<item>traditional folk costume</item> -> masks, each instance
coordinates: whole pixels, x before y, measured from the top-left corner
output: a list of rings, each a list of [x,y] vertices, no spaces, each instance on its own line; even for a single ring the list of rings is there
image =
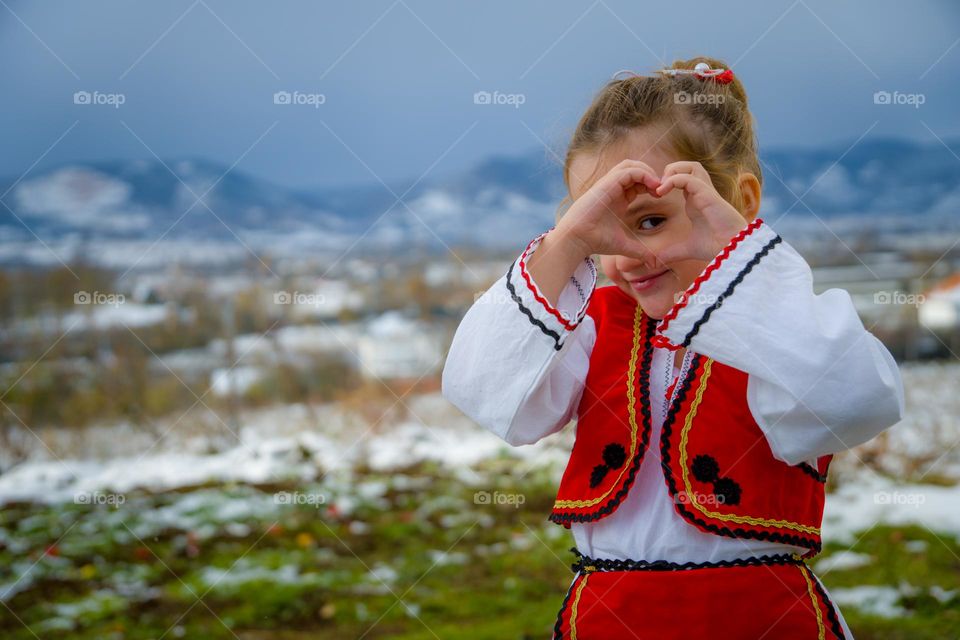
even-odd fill
[[[556,619],[554,638],[821,638],[852,638],[843,617],[805,561],[819,552],[827,470],[833,454],[865,442],[901,419],[904,403],[902,383],[895,360],[881,342],[864,328],[846,291],[837,288],[815,295],[809,265],[759,217],[734,236],[661,320],[648,317],[636,301],[615,285],[596,287],[597,270],[591,257],[578,266],[553,307],[541,293],[525,265],[547,232],[534,238],[501,278],[470,307],[454,337],[442,375],[442,394],[478,423],[513,446],[534,443],[576,419],[576,438],[549,519],[573,531],[574,577]],[[674,368],[674,350],[686,348],[681,369]]]

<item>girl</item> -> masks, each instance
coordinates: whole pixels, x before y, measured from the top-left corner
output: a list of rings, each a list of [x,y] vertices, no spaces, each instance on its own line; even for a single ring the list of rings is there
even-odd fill
[[[454,336],[442,376],[442,394],[474,420],[512,445],[532,444],[577,418],[575,442],[549,518],[573,531],[576,573],[557,616],[553,638],[852,638],[843,617],[805,561],[819,552],[827,470],[833,454],[865,442],[901,419],[905,400],[897,364],[883,344],[863,327],[848,293],[838,288],[814,295],[811,271],[804,259],[759,216],[762,176],[745,89],[719,59],[697,58],[678,62],[656,75],[614,78],[600,92],[576,126],[563,168],[569,206],[552,228],[532,239],[503,276],[471,306]],[[597,287],[596,254],[611,285]]]

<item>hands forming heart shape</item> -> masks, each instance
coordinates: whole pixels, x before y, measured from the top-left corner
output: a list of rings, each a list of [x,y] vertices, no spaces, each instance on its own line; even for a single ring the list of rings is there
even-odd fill
[[[748,222],[743,215],[719,194],[702,164],[694,161],[678,161],[666,165],[663,176],[657,176],[650,166],[640,161],[627,159],[619,163],[598,180],[590,189],[574,202],[559,223],[579,245],[585,254],[620,255],[648,260],[653,252],[643,233],[639,233],[625,221],[630,206],[642,192],[659,199],[678,189],[684,194],[684,212],[690,221],[690,232],[669,245],[658,247],[655,256],[662,264],[687,259],[712,260]]]

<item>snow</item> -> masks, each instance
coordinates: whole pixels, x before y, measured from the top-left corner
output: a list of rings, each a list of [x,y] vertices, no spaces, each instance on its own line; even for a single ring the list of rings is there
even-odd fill
[[[317,582],[318,574],[301,574],[298,566],[291,564],[272,569],[259,566],[233,566],[226,569],[212,567],[204,568],[200,578],[209,589],[240,586],[252,582],[270,582],[280,584],[298,584],[305,583],[312,584]]]
[[[54,503],[76,501],[78,497],[104,493],[123,495],[138,489],[161,491],[200,485],[210,481],[259,484],[282,478],[300,478],[314,476],[315,468],[301,459],[300,444],[309,446],[307,441],[299,442],[284,438],[256,443],[245,443],[221,453],[205,455],[170,452],[140,457],[128,457],[103,460],[62,460],[29,462],[17,466],[0,477],[0,503],[19,501]],[[312,438],[312,445],[318,445],[317,438]]]
[[[376,480],[338,479],[362,462],[378,473],[404,469],[425,461],[437,462],[470,486],[490,484],[475,468],[501,458],[521,473],[540,470],[558,477],[569,455],[575,434],[572,425],[532,446],[512,447],[478,426],[452,406],[437,392],[404,397],[405,417],[386,427],[333,405],[287,405],[243,412],[235,434],[227,434],[215,415],[206,416],[206,431],[193,426],[184,434],[172,430],[176,425],[157,424],[159,431],[172,433],[157,444],[141,439],[131,446],[133,427],[125,424],[88,431],[41,432],[48,451],[34,441],[35,456],[0,475],[0,504],[13,501],[72,502],[80,495],[125,495],[138,490],[161,492],[215,482],[261,484],[283,480],[310,481],[323,474],[330,493],[328,503],[349,514],[362,502],[377,505],[389,487]],[[908,482],[877,473],[856,462],[857,454],[838,457],[839,487],[826,500],[823,527],[825,543],[852,544],[862,532],[877,523],[899,526],[917,524],[938,534],[960,538],[960,487]],[[890,440],[873,458],[878,466],[896,468],[909,456],[925,454],[941,456],[957,438],[957,425],[942,418],[959,400],[944,389],[957,381],[958,369],[926,366],[907,370],[908,398],[931,401],[932,406],[908,402],[908,416],[889,433]],[[269,514],[278,505],[221,496],[221,506],[207,504],[206,524],[245,518],[252,508]],[[195,491],[192,500],[162,509],[143,525],[160,526],[165,522],[189,521],[211,496]],[[818,571],[850,569],[870,562],[869,557],[843,552],[821,561]],[[413,488],[430,480],[399,475],[396,489]],[[423,503],[419,510],[444,509],[442,504]]]
[[[830,589],[830,595],[838,605],[853,607],[867,614],[885,618],[894,618],[913,615],[911,611],[906,610],[900,603],[902,598],[915,596],[921,593],[926,593],[941,603],[947,603],[955,597],[957,590],[947,590],[937,585],[926,588],[915,586],[901,579],[897,586],[860,585],[853,587]]]
[[[260,368],[249,366],[238,366],[215,369],[211,374],[211,381],[210,388],[213,394],[223,397],[233,394],[241,395],[245,393],[264,377],[264,373]]]
[[[894,526],[916,524],[935,532],[955,536],[960,542],[960,485],[944,486],[900,482],[862,469],[855,482],[847,479],[826,501],[823,525],[824,541],[852,544],[856,541],[858,533],[878,523]]]
[[[158,443],[144,437],[133,439],[133,426],[124,423],[87,430],[40,431],[45,447],[30,436],[37,455],[0,475],[0,504],[18,501],[34,501],[51,504],[75,501],[78,496],[123,495],[139,490],[158,492],[198,486],[211,482],[262,484],[281,479],[310,479],[318,474],[349,470],[363,461],[376,471],[386,472],[433,460],[457,473],[467,483],[483,481],[471,468],[486,459],[505,454],[517,459],[517,466],[527,469],[542,466],[557,470],[569,453],[573,438],[572,428],[551,436],[536,445],[514,448],[480,428],[454,408],[437,391],[403,399],[411,417],[389,428],[373,429],[364,420],[333,405],[312,406],[293,404],[244,413],[236,433],[223,435],[224,425],[213,415],[204,414],[211,433],[197,432],[195,427],[182,434],[176,431],[177,424],[157,423],[156,427],[168,436]],[[369,481],[356,484],[349,493],[362,500],[377,500],[387,491],[384,483]],[[343,494],[337,507],[350,510],[352,497]],[[211,446],[218,441],[228,443],[224,449],[210,453]],[[427,480],[406,479],[407,489]]]
[[[150,218],[144,209],[130,201],[132,185],[107,175],[84,167],[66,167],[39,178],[26,180],[16,187],[15,194],[20,210],[28,216],[58,221],[72,226],[113,231],[129,231],[142,230],[149,226]]]
[[[815,571],[819,574],[824,574],[836,570],[843,570],[855,568],[867,565],[875,561],[872,556],[851,551],[845,550],[833,554],[818,561],[815,566]]]
[[[902,421],[873,440],[858,448],[854,460],[871,458],[883,473],[898,477],[922,476],[926,473],[934,473],[938,476],[960,480],[960,409],[960,394],[954,393],[960,386],[960,367],[954,362],[931,361],[922,363],[903,363],[900,367],[905,389],[906,414]]]
[[[907,611],[898,604],[901,596],[900,590],[896,588],[887,586],[879,586],[865,585],[855,587],[831,589],[830,594],[833,600],[840,606],[851,606],[864,613],[887,618],[894,618],[908,615]]]

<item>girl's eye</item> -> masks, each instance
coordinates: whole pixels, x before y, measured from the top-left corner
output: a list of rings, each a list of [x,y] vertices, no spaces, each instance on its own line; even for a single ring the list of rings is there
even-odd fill
[[[647,217],[640,221],[638,226],[642,229],[647,230],[653,229],[663,223],[666,218],[663,216],[658,216],[656,215]]]

